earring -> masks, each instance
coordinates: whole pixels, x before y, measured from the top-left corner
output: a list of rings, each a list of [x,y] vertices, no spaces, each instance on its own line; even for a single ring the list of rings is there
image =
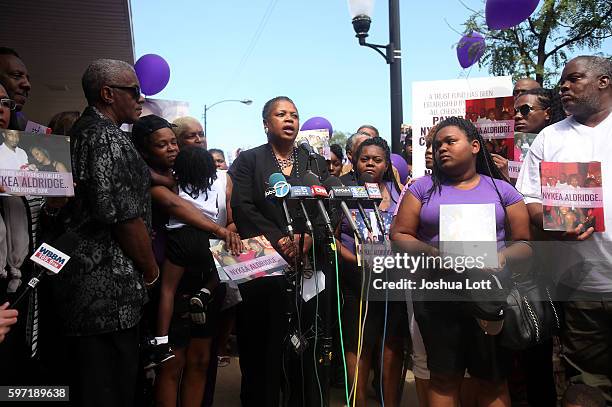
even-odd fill
[[[268,127],[264,127],[264,131],[267,135],[268,131]]]

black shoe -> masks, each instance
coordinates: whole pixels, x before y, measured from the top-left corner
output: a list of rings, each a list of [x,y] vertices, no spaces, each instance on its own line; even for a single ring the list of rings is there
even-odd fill
[[[172,349],[168,343],[165,344],[155,345],[152,346],[146,362],[145,361],[144,369],[150,369],[160,365],[165,362],[175,357]]]

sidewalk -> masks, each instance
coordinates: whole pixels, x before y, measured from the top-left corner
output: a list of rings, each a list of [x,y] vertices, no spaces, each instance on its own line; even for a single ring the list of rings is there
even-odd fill
[[[240,407],[240,376],[239,361],[237,357],[232,357],[229,365],[218,369],[218,373],[215,394],[214,406],[233,407]],[[401,406],[417,406],[414,378],[411,372],[408,372],[402,398]],[[330,407],[341,407],[345,406],[344,399],[344,391],[341,389],[332,388]],[[374,406],[381,406],[375,399],[373,391],[371,391],[369,405]]]

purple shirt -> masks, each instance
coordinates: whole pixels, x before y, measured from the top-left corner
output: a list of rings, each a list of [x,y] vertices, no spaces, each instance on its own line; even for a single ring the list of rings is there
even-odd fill
[[[420,177],[415,183],[408,187],[408,191],[421,202],[420,219],[417,235],[418,239],[430,244],[437,244],[439,240],[439,229],[440,205],[457,204],[484,204],[491,203],[495,204],[497,242],[503,246],[505,239],[505,215],[504,208],[522,200],[523,196],[510,184],[502,180],[493,179],[484,175],[480,175],[480,180],[477,186],[469,190],[462,190],[444,183],[440,194],[436,189],[427,200],[428,192],[433,184],[430,176]],[[500,195],[498,195],[492,182],[494,182]]]

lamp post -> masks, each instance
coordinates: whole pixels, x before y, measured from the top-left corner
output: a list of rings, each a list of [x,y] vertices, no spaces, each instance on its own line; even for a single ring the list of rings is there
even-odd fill
[[[210,105],[205,105],[204,108],[203,116],[204,124],[204,133],[207,137],[208,136],[207,129],[207,111],[211,109],[213,107],[221,103],[228,102],[238,102],[246,105],[250,105],[254,102],[253,101],[249,99],[240,100],[234,99],[225,99],[227,100],[222,100],[214,103]]]
[[[400,141],[401,125],[403,120],[402,97],[401,59],[400,28],[399,0],[389,0],[389,44],[382,45],[367,43],[366,40],[370,26],[374,0],[349,0],[349,8],[352,19],[353,26],[360,45],[372,48],[382,56],[390,67],[390,91],[391,113],[391,145],[393,153],[401,153],[401,148]]]

